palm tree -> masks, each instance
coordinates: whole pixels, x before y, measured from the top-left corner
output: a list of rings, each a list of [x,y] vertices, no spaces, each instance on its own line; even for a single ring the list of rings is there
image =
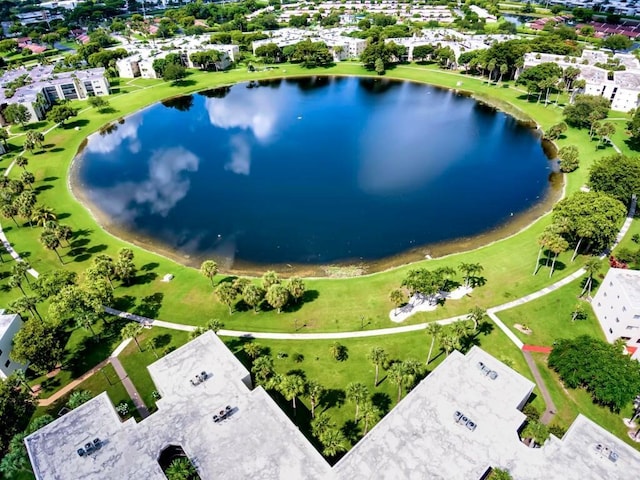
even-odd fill
[[[368,397],[369,393],[368,388],[364,384],[357,382],[353,382],[348,384],[346,390],[346,394],[347,398],[355,404],[355,421],[358,422],[359,407],[360,403]]]
[[[32,186],[35,181],[35,177],[31,172],[25,171],[21,173],[20,179],[24,185],[28,186],[28,188],[32,190],[33,188]]]
[[[229,315],[233,314],[233,310],[232,306],[237,296],[237,292],[235,288],[230,283],[226,282],[225,283],[221,283],[215,288],[215,293],[219,301],[227,306],[229,310]]]
[[[197,471],[195,467],[188,458],[184,457],[174,459],[164,473],[168,480],[191,480],[197,476]]]
[[[402,391],[402,387],[404,383],[407,372],[405,366],[402,362],[393,362],[387,371],[389,381],[398,387],[398,392],[397,403],[401,400]]]
[[[243,345],[243,350],[252,361],[259,357],[263,350],[262,346],[260,344],[253,342],[249,342]]]
[[[267,355],[262,355],[257,358],[253,363],[251,370],[257,382],[260,384],[266,383],[267,380],[273,375],[275,371],[272,357]]]
[[[137,346],[140,352],[142,352],[142,349],[136,337],[142,332],[143,326],[138,322],[130,322],[124,326],[121,330],[120,335],[123,340],[129,339],[133,339]]]
[[[206,277],[210,279],[212,287],[213,285],[213,280],[215,276],[218,272],[218,267],[216,262],[212,260],[205,260],[201,265],[200,270],[202,274]]]
[[[394,317],[398,313],[397,309],[401,306],[407,301],[407,297],[401,289],[396,288],[390,291],[389,295],[389,299],[394,306]]]
[[[27,296],[22,286],[22,277],[18,275],[11,275],[8,281],[10,288],[19,288],[22,293],[25,297]]]
[[[33,393],[33,390],[29,384],[27,380],[25,370],[21,369],[17,369],[12,374],[15,379],[26,388],[29,392]]]
[[[360,411],[360,419],[364,424],[363,436],[364,434],[365,436],[367,432],[370,425],[376,422],[380,417],[380,410],[376,407],[375,407],[371,401],[365,401],[362,405]]]
[[[40,236],[40,240],[44,247],[49,250],[53,250],[56,254],[60,262],[64,265],[64,263],[57,249],[60,247],[60,242],[58,238],[54,234],[50,233],[42,232],[44,233]]]
[[[42,321],[42,318],[37,310],[37,298],[33,296],[23,296],[9,303],[9,309],[23,316],[27,312],[29,312],[36,316]]]
[[[375,366],[375,374],[374,387],[377,387],[379,382],[379,370],[380,366],[385,364],[388,360],[388,357],[384,349],[380,347],[373,347],[370,351],[367,357]]]
[[[63,239],[67,244],[67,246],[71,246],[69,242],[73,235],[72,229],[69,226],[65,225],[58,225],[56,229],[55,228],[54,233],[58,239],[62,241]]]
[[[553,225],[548,225],[539,236],[537,240],[539,247],[536,263],[534,268],[533,275],[535,275],[539,269],[540,265],[540,258],[544,249],[548,248],[551,242],[552,236],[556,234],[553,229]],[[547,258],[547,265],[548,263],[548,256]]]
[[[264,299],[265,295],[265,291],[259,286],[251,283],[244,288],[243,293],[243,301],[253,308],[254,314],[258,312],[258,308]]]
[[[426,363],[427,366],[430,362],[431,357],[435,342],[440,339],[442,333],[442,329],[443,329],[442,325],[436,322],[434,322],[427,325],[426,329],[426,333],[432,337],[429,351]]]
[[[487,312],[481,308],[477,306],[473,306],[468,312],[467,319],[473,322],[474,326],[474,332],[477,331],[479,322],[483,319]]]
[[[12,274],[15,275],[22,276],[27,282],[31,286],[28,272],[31,267],[26,261],[18,261],[13,265],[12,270]]]
[[[288,374],[282,378],[277,388],[286,400],[292,401],[292,406],[294,410],[294,417],[296,414],[296,397],[304,394],[306,389],[306,382],[300,375],[294,374]]]
[[[6,203],[8,204],[5,204],[1,206],[0,212],[4,218],[11,218],[14,222],[17,227],[20,227],[15,218],[15,216],[18,215],[18,209],[15,205]]]
[[[551,239],[548,247],[551,252],[554,253],[554,256],[549,277],[551,277],[553,273],[558,255],[569,247],[568,241],[560,235],[554,235]]]
[[[599,271],[601,267],[601,263],[600,259],[596,258],[590,258],[585,264],[584,268],[587,275],[587,279],[584,287],[580,295],[580,296],[584,295],[586,289],[588,291],[588,297],[591,297],[591,290],[593,283],[593,278]]]
[[[86,390],[76,390],[71,394],[67,403],[67,407],[72,410],[78,407],[92,399],[93,397],[92,393]]]
[[[312,418],[315,418],[315,408],[319,403],[322,396],[325,392],[325,389],[318,383],[312,380],[307,381],[306,395],[308,396],[311,408]]]
[[[29,164],[28,159],[21,155],[15,158],[15,165],[22,168],[26,171],[26,166]]]
[[[323,454],[329,457],[332,457],[347,450],[346,445],[346,439],[342,431],[335,428],[328,428],[323,433],[320,440],[323,445]]]
[[[157,353],[156,349],[158,346],[158,337],[151,337],[147,342],[147,344],[154,354],[157,360],[159,357]]]
[[[53,210],[49,207],[42,205],[38,205],[35,209],[32,215],[32,221],[36,223],[39,226],[43,226],[48,221],[56,221],[57,217]]]
[[[306,288],[303,280],[298,277],[291,277],[287,284],[287,288],[291,297],[296,304],[299,300],[303,298]]]
[[[216,334],[222,329],[224,328],[225,324],[218,319],[213,319],[208,322],[207,323],[206,327],[207,329],[212,331]]]

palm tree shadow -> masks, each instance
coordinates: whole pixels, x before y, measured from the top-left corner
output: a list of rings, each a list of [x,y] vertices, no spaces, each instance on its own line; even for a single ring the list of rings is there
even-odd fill
[[[341,427],[342,432],[349,442],[353,444],[357,443],[360,438],[362,437],[362,433],[361,428],[359,424],[353,420],[349,420]]]
[[[380,412],[384,415],[390,411],[391,404],[392,402],[390,397],[387,393],[381,392],[377,392],[372,395],[371,400],[373,405],[380,410]]]
[[[319,406],[322,406],[324,411],[337,406],[338,407],[344,405],[346,399],[346,395],[344,390],[338,389],[327,389],[321,397],[319,402]]]

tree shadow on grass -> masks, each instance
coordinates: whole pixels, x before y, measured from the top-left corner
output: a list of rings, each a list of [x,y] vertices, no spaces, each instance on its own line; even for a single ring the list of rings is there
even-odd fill
[[[141,303],[133,309],[133,313],[142,316],[149,318],[154,319],[158,316],[160,308],[161,308],[164,295],[163,293],[158,292],[153,294],[146,297],[142,298]]]
[[[86,238],[79,238],[81,239],[73,240],[70,244],[71,248],[75,249],[78,248],[83,247],[88,244],[90,240]]]
[[[119,310],[124,311],[128,311],[135,307],[136,298],[131,295],[125,295],[114,298],[113,307]]]
[[[152,282],[157,279],[158,275],[157,273],[153,272],[148,272],[141,275],[136,276],[133,282],[135,284],[148,284]]]
[[[89,124],[89,120],[82,118],[80,118],[60,126],[64,129],[73,129],[77,127],[79,128],[82,127],[86,126]]]
[[[37,187],[36,186],[35,191],[38,193],[54,188],[53,185],[41,185]]]
[[[49,153],[57,153],[61,152],[65,150],[65,148],[61,147],[56,147],[49,150]]]
[[[167,333],[163,333],[153,338],[156,338],[156,344],[157,348],[161,348],[166,347],[171,343],[172,339],[172,335]]]
[[[344,405],[346,399],[346,395],[344,390],[340,389],[327,389],[323,394],[320,399],[319,404],[322,408],[322,411],[325,411],[331,408],[335,407],[339,407]]]
[[[71,215],[68,213],[65,212],[58,214],[57,217],[58,220],[62,220],[70,217]]]
[[[371,400],[372,404],[384,415],[390,411],[392,401],[390,397],[387,393],[381,392],[377,392],[372,395]]]
[[[289,312],[294,312],[298,311],[302,308],[304,304],[313,302],[315,300],[319,297],[319,292],[316,290],[309,290],[305,291],[301,299],[297,302],[292,302],[285,307],[282,311]]]
[[[140,267],[140,270],[145,272],[152,271],[158,268],[159,267],[159,263],[155,262],[150,262]]]
[[[362,431],[360,425],[356,421],[352,420],[348,420],[341,428],[342,432],[349,442],[353,444],[357,443],[362,436]]]
[[[96,245],[89,248],[87,250],[88,253],[93,254],[98,253],[104,251],[108,248],[107,245],[103,244],[98,244],[100,245]]]

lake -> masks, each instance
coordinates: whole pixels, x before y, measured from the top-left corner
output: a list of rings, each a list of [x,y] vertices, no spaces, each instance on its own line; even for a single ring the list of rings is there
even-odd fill
[[[193,264],[211,256],[228,268],[250,265],[311,265],[353,262],[374,262],[425,246],[480,234],[499,227],[542,201],[549,191],[552,168],[535,131],[512,118],[459,93],[416,83],[360,78],[310,77],[236,85],[164,101],[108,126],[90,137],[72,167],[74,189],[108,229],[139,243],[156,246]]]

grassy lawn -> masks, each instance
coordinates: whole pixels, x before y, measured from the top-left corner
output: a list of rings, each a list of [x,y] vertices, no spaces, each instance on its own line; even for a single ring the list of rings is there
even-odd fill
[[[582,335],[589,335],[604,340],[604,336],[597,320],[588,302],[578,298],[582,290],[583,279],[578,279],[563,287],[540,298],[518,307],[497,313],[499,317],[524,343],[542,346],[552,346],[554,341],[560,338],[572,338]],[[581,302],[587,315],[586,319],[572,321],[572,315],[576,304]],[[526,325],[532,332],[529,336],[512,327],[516,324]],[[594,278],[594,284],[598,280]]]

